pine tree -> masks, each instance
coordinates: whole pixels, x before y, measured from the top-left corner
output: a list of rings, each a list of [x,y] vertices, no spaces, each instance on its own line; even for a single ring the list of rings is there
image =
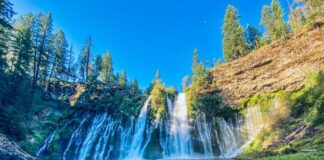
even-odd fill
[[[239,21],[239,15],[237,10],[234,6],[230,5],[229,5],[226,10],[226,14],[224,18],[224,23],[222,28],[223,38],[223,55],[226,61],[228,62],[234,60],[247,54],[247,48],[248,50],[247,43],[246,43],[244,30]]]
[[[147,88],[146,89],[145,93],[149,95],[153,89],[156,84],[161,83],[160,75],[160,71],[158,70],[156,70],[154,78],[153,82],[152,80],[151,82]]]
[[[246,30],[246,40],[248,44],[250,49],[252,50],[257,49],[259,48],[259,44],[261,35],[261,33],[257,27],[253,26],[252,26],[248,24]]]
[[[263,6],[262,11],[261,24],[264,26],[267,37],[268,35],[270,40],[275,40],[284,37],[288,33],[288,29],[283,19],[284,13],[282,8],[278,0],[272,0],[271,6]]]
[[[83,47],[82,50],[80,64],[81,81],[87,81],[89,77],[90,67],[91,50],[92,44],[92,40],[91,36],[88,36],[86,42]]]
[[[119,85],[123,88],[127,88],[127,77],[125,69],[124,71],[123,69],[119,78]]]
[[[198,56],[199,52],[198,49],[194,49],[192,53],[193,53],[192,62],[192,72],[194,73],[197,69],[197,68],[199,65],[199,54]]]
[[[14,72],[19,75],[27,75],[30,70],[30,65],[32,54],[32,35],[33,19],[33,15],[31,14],[26,14],[22,16],[16,21],[16,22],[14,26],[13,39],[11,43],[12,52],[14,56],[13,57],[14,64],[12,64],[14,67]]]
[[[324,1],[322,0],[294,0],[293,5],[290,5],[290,10],[289,19],[289,23],[293,30],[295,30],[301,28],[303,25],[308,24],[312,24],[316,19],[318,17],[324,16],[324,9],[323,11],[324,5]],[[286,1],[290,4],[289,1],[289,0]]]
[[[41,25],[39,27],[37,26],[36,34],[35,32],[37,38],[34,40],[36,40],[35,44],[37,45],[36,48],[34,58],[35,58],[34,67],[33,85],[32,86],[36,85],[39,78],[39,75],[41,71],[43,75],[44,80],[46,77],[48,66],[49,57],[50,47],[50,41],[52,37],[53,22],[52,18],[51,13],[49,13],[45,15],[37,15],[36,20],[36,25]]]
[[[135,79],[136,80],[132,80],[130,86],[130,93],[134,96],[135,96],[139,95],[141,91],[140,91],[137,80]]]
[[[324,16],[324,11],[323,9],[324,5],[324,1],[322,0],[296,0],[296,3],[302,3],[304,5],[304,9],[307,10],[303,13],[305,13],[307,18],[310,19],[314,19],[318,16]]]
[[[71,77],[72,79],[74,74],[72,73],[73,61],[74,57],[73,56],[74,52],[73,51],[73,46],[72,43],[68,52],[68,56],[67,71],[67,76],[66,80],[69,81]]]
[[[101,55],[97,55],[95,61],[94,67],[95,71],[95,79],[97,79],[99,75],[100,71],[101,73],[102,67],[102,61],[103,63],[102,56]]]
[[[100,78],[103,82],[108,83],[109,83],[113,82],[114,78],[113,77],[113,66],[110,52],[108,52],[104,54],[103,53],[102,69],[100,73]]]
[[[193,55],[192,62],[193,60],[192,69],[193,74],[192,79],[192,83],[199,83],[200,79],[203,78],[205,71],[204,64],[199,62],[199,55],[198,55],[199,53],[197,49],[194,49],[193,51]]]
[[[63,31],[62,30],[58,30],[52,40],[53,54],[52,56],[51,54],[52,62],[50,63],[51,67],[48,78],[46,88],[45,90],[47,91],[51,80],[53,76],[55,78],[53,79],[58,79],[58,76],[60,76],[62,80],[66,72],[66,65],[68,49],[68,44]]]
[[[5,56],[7,53],[8,46],[7,46],[6,42],[8,42],[9,38],[10,31],[12,30],[11,21],[12,17],[15,13],[12,8],[12,3],[8,0],[0,0],[0,70],[4,69],[4,66],[6,66]]]

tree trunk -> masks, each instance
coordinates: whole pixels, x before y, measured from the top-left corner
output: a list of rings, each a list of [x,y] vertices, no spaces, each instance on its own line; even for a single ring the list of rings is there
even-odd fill
[[[44,34],[44,37],[43,37],[41,45],[39,50],[39,54],[36,67],[35,76],[33,80],[33,84],[32,87],[34,88],[36,86],[38,78],[39,70],[40,65],[42,57],[44,51],[45,35],[47,34]]]
[[[50,81],[53,73],[54,71],[54,67],[55,69],[57,57],[55,55],[55,57],[52,68],[49,75],[46,86],[45,91],[46,92],[47,92],[50,85]]]

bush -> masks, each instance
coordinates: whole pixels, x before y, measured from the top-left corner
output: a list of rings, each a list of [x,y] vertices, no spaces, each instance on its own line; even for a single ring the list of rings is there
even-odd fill
[[[292,106],[292,116],[297,117],[299,117],[305,115],[305,122],[316,125],[323,124],[324,122],[324,72],[320,71],[319,73],[307,75],[305,88],[300,91],[296,93],[291,94],[290,98]]]

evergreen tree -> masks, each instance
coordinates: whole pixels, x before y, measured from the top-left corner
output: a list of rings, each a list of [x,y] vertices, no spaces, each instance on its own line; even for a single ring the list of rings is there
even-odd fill
[[[119,78],[119,84],[122,88],[126,88],[127,86],[127,77],[125,69],[124,71],[123,69]]]
[[[95,79],[97,79],[99,75],[100,71],[101,73],[102,67],[102,61],[103,63],[102,56],[101,55],[97,55],[95,61]]]
[[[150,94],[153,89],[155,85],[156,84],[161,82],[160,75],[160,71],[158,70],[156,70],[155,74],[154,79],[149,85],[146,89],[145,93],[149,95],[150,95]]]
[[[6,43],[9,39],[9,34],[12,28],[11,23],[11,21],[12,17],[15,13],[12,8],[12,3],[8,0],[0,0],[0,70],[2,70],[6,64],[5,57],[5,56],[7,53],[7,47],[8,47]]]
[[[271,6],[263,6],[262,11],[261,24],[264,26],[267,37],[268,35],[270,40],[275,40],[283,37],[288,33],[288,29],[283,19],[284,13],[282,8],[278,0],[272,0]]]
[[[30,69],[30,65],[32,54],[32,35],[33,19],[33,15],[31,14],[26,14],[22,16],[16,21],[16,22],[14,26],[13,39],[11,45],[13,55],[13,59],[14,63],[11,65],[14,66],[14,72],[19,75],[25,75],[29,73]]]
[[[53,54],[51,58],[52,61],[50,65],[51,65],[51,67],[48,78],[46,87],[46,91],[47,91],[52,77],[54,77],[54,79],[58,79],[58,75],[59,76],[62,78],[63,78],[66,72],[66,64],[68,49],[68,44],[63,31],[62,30],[58,30],[52,40]]]
[[[104,54],[103,53],[102,69],[100,73],[100,79],[105,82],[108,83],[110,83],[114,81],[113,72],[113,66],[110,52],[108,52]]]
[[[91,36],[88,36],[88,37],[85,44],[84,45],[82,49],[80,64],[81,81],[87,81],[89,77],[90,67],[91,50],[92,44],[92,40]]]
[[[305,13],[307,18],[314,19],[318,16],[324,16],[324,12],[323,8],[324,2],[323,0],[296,0],[296,3],[302,3],[304,5],[304,9],[307,10],[303,13]]]
[[[199,62],[199,55],[198,55],[199,53],[197,49],[194,49],[193,51],[193,55],[192,62],[193,60],[192,69],[193,74],[192,79],[192,83],[199,83],[200,79],[203,78],[205,71],[204,64]]]
[[[197,69],[197,68],[199,65],[199,54],[198,56],[199,52],[198,49],[194,49],[192,53],[193,53],[192,62],[192,72],[194,73]]]
[[[67,71],[67,78],[66,78],[69,82],[70,78],[73,78],[74,73],[72,69],[73,67],[73,58],[74,60],[73,53],[74,55],[73,49],[73,45],[71,45],[69,50],[68,52],[68,56]]]
[[[253,26],[252,26],[248,24],[246,30],[246,40],[248,44],[250,49],[252,50],[260,48],[259,47],[259,43],[261,35],[261,33],[257,27]]]
[[[36,85],[39,78],[39,75],[41,71],[43,75],[44,80],[46,77],[48,66],[49,57],[50,47],[50,41],[52,37],[53,20],[52,19],[51,13],[47,13],[49,14],[37,16],[36,19],[36,25],[40,25],[40,27],[35,31],[37,31],[36,36],[38,38],[34,39],[36,40],[35,44],[37,44],[35,52],[36,53],[35,60],[33,81],[33,85],[32,86]]]
[[[295,30],[300,28],[304,25],[309,23],[312,24],[316,19],[318,17],[324,16],[324,9],[323,11],[324,5],[324,1],[322,0],[294,0],[293,5],[290,5],[290,11],[291,11],[289,15],[289,23],[291,27]],[[287,0],[288,2],[290,1],[288,0]]]
[[[226,14],[224,18],[224,23],[222,28],[223,38],[223,55],[226,61],[228,62],[236,59],[243,56],[247,53],[247,43],[246,43],[244,30],[239,21],[239,15],[237,10],[234,6],[230,5],[229,5],[226,10]]]
[[[134,96],[135,96],[139,95],[141,91],[140,91],[137,80],[135,79],[136,80],[132,80],[130,86],[130,93]]]

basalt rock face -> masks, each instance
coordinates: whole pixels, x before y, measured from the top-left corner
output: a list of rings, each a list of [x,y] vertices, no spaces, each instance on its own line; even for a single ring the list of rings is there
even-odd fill
[[[229,63],[223,65],[217,68],[213,73],[213,79],[217,85],[217,89],[228,103],[235,105],[240,103],[242,99],[260,93],[266,93],[275,92],[281,90],[288,91],[295,91],[301,89],[304,85],[305,78],[308,73],[317,72],[324,68],[324,26],[314,29],[301,31],[289,35],[285,41],[271,44],[253,52],[246,56]],[[211,91],[216,90],[214,87]]]
[[[35,160],[37,159],[33,157],[28,154],[21,149],[13,142],[6,138],[4,135],[0,134],[0,159],[3,160]]]

